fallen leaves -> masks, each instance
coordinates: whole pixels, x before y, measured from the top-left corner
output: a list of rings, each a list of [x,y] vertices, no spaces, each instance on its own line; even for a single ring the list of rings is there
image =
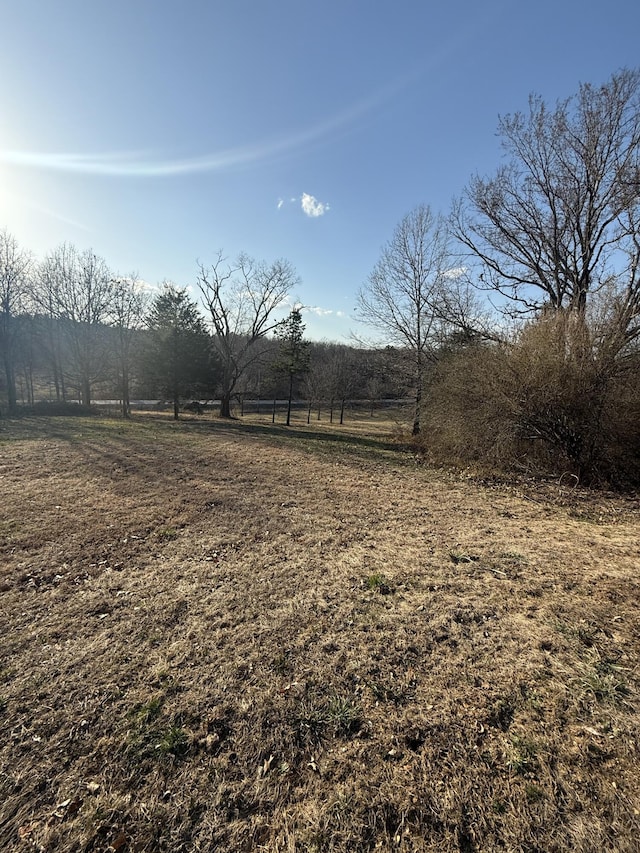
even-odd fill
[[[83,799],[77,798],[69,798],[55,806],[54,810],[50,815],[48,823],[50,823],[55,820],[60,820],[71,819],[77,814],[83,803]]]

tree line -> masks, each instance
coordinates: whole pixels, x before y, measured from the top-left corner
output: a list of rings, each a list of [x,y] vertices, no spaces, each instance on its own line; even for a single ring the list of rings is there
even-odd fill
[[[500,118],[498,130],[505,158],[493,176],[474,176],[446,215],[421,204],[402,218],[358,295],[358,318],[375,330],[375,343],[361,348],[314,344],[308,349],[299,307],[278,321],[278,309],[299,278],[288,261],[258,262],[244,254],[230,264],[220,252],[210,266],[200,266],[196,281],[205,317],[185,292],[169,284],[150,304],[132,276],[114,277],[100,258],[65,245],[36,265],[6,232],[0,236],[0,341],[7,409],[17,407],[16,376],[20,375],[34,399],[36,366],[60,400],[73,393],[88,406],[95,388],[109,379],[126,415],[132,379],[174,400],[176,417],[181,397],[216,392],[222,416],[230,416],[233,399],[278,384],[290,407],[293,395],[343,402],[351,396],[413,395],[412,430],[415,440],[432,459],[569,474],[578,481],[638,484],[640,473],[640,70],[622,69],[601,86],[582,84],[574,95],[551,105],[532,95],[527,110]]]
[[[233,406],[248,398],[276,398],[288,400],[287,423],[295,396],[304,398],[312,406],[327,405],[331,419],[335,410],[342,416],[346,401],[353,397],[374,403],[381,398],[406,393],[392,369],[393,350],[364,350],[354,346],[305,341],[301,306],[294,306],[283,320],[283,304],[290,290],[298,284],[298,277],[288,261],[258,262],[243,254],[231,264],[220,254],[209,268],[200,267],[197,282],[201,297],[199,305],[186,290],[166,281],[154,295],[134,275],[116,276],[96,253],[64,244],[38,263],[5,231],[0,233],[0,281],[2,289],[0,332],[2,411],[12,414],[43,399],[63,406],[72,402],[88,407],[97,399],[118,399],[125,417],[129,416],[132,399],[158,399],[172,403],[175,418],[186,401],[218,399],[220,416],[231,417]]]

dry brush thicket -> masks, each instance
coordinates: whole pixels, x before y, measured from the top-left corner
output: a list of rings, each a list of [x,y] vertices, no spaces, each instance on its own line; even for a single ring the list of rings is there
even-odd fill
[[[432,471],[390,440],[390,425],[375,421],[340,429],[246,423],[136,416],[131,422],[89,419],[39,419],[5,422],[0,432],[1,570],[0,632],[0,849],[14,851],[371,851],[635,851],[640,831],[638,675],[638,502],[556,485],[510,486]]]
[[[528,324],[512,339],[499,344],[473,344],[444,355],[431,374],[423,421],[425,427],[420,444],[430,458],[440,462],[504,472],[510,471],[547,476],[570,476],[583,485],[607,486],[632,491],[640,481],[640,367],[636,353],[621,364],[596,351],[590,329],[578,318],[560,311]]]

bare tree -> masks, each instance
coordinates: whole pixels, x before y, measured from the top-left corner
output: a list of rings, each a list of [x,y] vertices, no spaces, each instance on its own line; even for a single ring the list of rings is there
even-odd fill
[[[481,265],[480,285],[496,293],[513,313],[536,314],[543,308],[564,309],[585,316],[589,300],[596,294],[606,295],[616,321],[620,347],[640,336],[640,71],[622,70],[601,87],[583,84],[576,95],[549,108],[539,96],[530,97],[528,113],[508,115],[500,120],[498,130],[508,160],[492,178],[473,177],[463,198],[454,205],[452,224],[454,234]]]
[[[56,321],[56,331],[64,335],[65,364],[61,365],[63,374],[78,389],[83,405],[90,406],[94,382],[107,378],[108,371],[107,344],[103,326],[108,320],[113,307],[114,288],[112,275],[105,262],[90,249],[80,253],[71,244],[63,244],[45,259],[38,271],[38,285],[35,291],[37,302]],[[55,345],[57,354],[63,350],[59,343]]]
[[[16,317],[17,327],[17,338],[15,346],[14,360],[16,389],[16,396],[20,398],[22,402],[31,405],[35,402],[35,379],[41,350],[37,319],[28,313],[28,307],[26,312]]]
[[[281,306],[290,291],[300,281],[295,271],[287,260],[277,260],[270,264],[256,261],[242,253],[234,266],[229,265],[221,252],[209,268],[201,264],[199,268],[198,285],[210,317],[212,332],[212,344],[220,363],[221,373],[220,417],[231,417],[231,401],[235,390],[244,374],[260,355],[261,349],[255,344],[280,324],[275,318],[276,309]]]
[[[493,293],[508,315],[529,319],[505,350],[507,370],[519,377],[502,412],[514,427],[514,434],[546,447],[570,464],[584,483],[600,478],[622,479],[613,457],[629,459],[634,454],[618,447],[612,422],[622,417],[624,377],[637,372],[640,337],[640,71],[621,70],[600,87],[582,83],[576,95],[548,107],[538,95],[530,98],[528,112],[502,117],[498,129],[508,159],[493,178],[473,178],[463,198],[455,203],[451,219],[452,231],[469,253],[468,263],[479,265],[479,286]]]
[[[344,422],[344,414],[346,405],[356,386],[359,376],[356,359],[356,349],[342,344],[336,343],[327,345],[327,360],[325,364],[325,387],[330,409],[330,423],[333,423],[335,404],[339,404],[340,409],[339,422],[341,426]]]
[[[57,307],[58,276],[56,272],[56,264],[51,256],[40,263],[36,271],[32,297],[36,322],[41,328],[41,337],[40,344],[45,360],[48,364],[50,373],[48,379],[53,383],[57,402],[66,402],[67,394],[64,366],[66,359],[66,348],[58,318]]]
[[[116,333],[115,354],[118,392],[121,400],[123,417],[130,417],[130,390],[134,343],[136,339],[138,331],[144,327],[145,315],[149,306],[149,296],[142,288],[136,272],[128,277],[120,277],[113,280],[113,292],[111,308],[111,323]]]
[[[420,415],[426,367],[437,358],[437,343],[442,331],[441,297],[447,283],[448,247],[447,229],[442,219],[434,215],[428,206],[420,205],[405,216],[396,228],[390,241],[384,246],[380,258],[369,277],[368,283],[358,294],[358,317],[382,334],[385,343],[394,344],[407,349],[411,356],[415,398],[413,435],[420,433]]]
[[[321,413],[322,403],[326,396],[327,375],[326,364],[326,354],[327,344],[323,343],[315,343],[311,352],[309,368],[304,375],[303,384],[304,394],[307,400],[308,405],[307,412],[307,423],[311,422],[311,413],[314,406],[317,408],[317,420],[321,420]]]
[[[18,242],[4,229],[0,234],[0,351],[6,387],[8,409],[10,414],[14,412],[17,404],[16,389],[15,364],[14,357],[19,328],[17,320],[24,306],[24,301],[27,285],[27,278],[31,262],[31,256],[19,247]]]

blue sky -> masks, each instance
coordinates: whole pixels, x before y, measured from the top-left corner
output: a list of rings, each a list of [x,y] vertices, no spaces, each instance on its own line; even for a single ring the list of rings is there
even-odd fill
[[[4,0],[0,46],[0,224],[40,258],[64,241],[95,250],[120,274],[135,272],[152,285],[168,278],[184,288],[195,284],[198,260],[208,264],[221,248],[231,259],[242,250],[259,259],[288,258],[303,280],[293,297],[307,305],[307,334],[318,339],[346,340],[353,329],[355,298],[399,220],[420,202],[444,213],[473,173],[488,174],[498,168],[501,152],[495,132],[499,115],[524,109],[533,90],[552,102],[575,92],[580,82],[603,83],[616,69],[640,65],[640,5],[634,0],[611,0],[606,4],[572,0],[435,4],[426,0],[182,0]]]

